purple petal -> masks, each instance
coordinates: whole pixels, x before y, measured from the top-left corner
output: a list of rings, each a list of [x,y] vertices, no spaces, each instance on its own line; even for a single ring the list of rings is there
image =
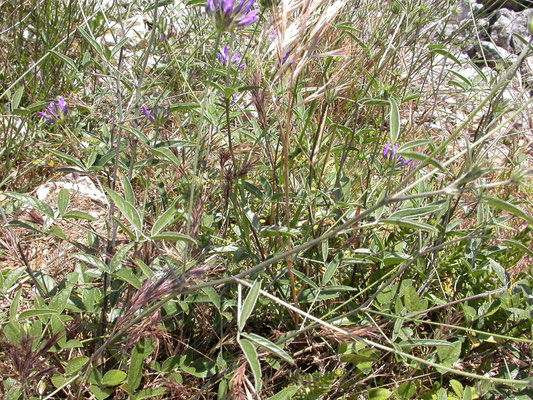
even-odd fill
[[[236,51],[232,58],[231,57],[231,62],[234,63],[238,63],[241,59],[239,51]]]
[[[238,23],[239,26],[246,26],[251,24],[257,21],[260,18],[256,15],[258,14],[260,10],[259,9],[255,9],[248,13],[245,17],[241,19]]]
[[[206,5],[206,11],[209,16],[211,15],[215,7],[215,5],[214,0],[207,0]]]
[[[169,105],[166,110],[166,116],[168,119],[170,112],[170,105]]]
[[[227,17],[231,17],[231,16],[233,13],[234,4],[234,0],[225,0],[223,4],[223,8],[222,8],[224,13]]]
[[[385,158],[388,158],[388,156],[390,149],[390,142],[387,142],[387,143],[384,148],[383,150],[383,154]]]
[[[291,52],[291,50],[288,50],[283,57],[282,62],[282,64],[285,64]]]
[[[239,13],[245,4],[246,2],[246,0],[241,0],[240,4],[239,4],[235,10],[236,15],[238,13]]]
[[[151,117],[149,111],[143,106],[142,105],[142,110],[146,117],[150,118]]]
[[[247,13],[248,13],[253,6],[255,1],[256,0],[250,0],[244,5],[242,9],[242,13],[246,14]]]

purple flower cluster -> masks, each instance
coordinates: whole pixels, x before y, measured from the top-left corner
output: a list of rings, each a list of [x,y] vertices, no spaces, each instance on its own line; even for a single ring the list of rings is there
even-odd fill
[[[234,55],[230,58],[230,54],[227,45],[225,45],[222,51],[222,52],[217,53],[217,57],[224,67],[225,67],[229,64],[228,63],[236,65],[236,68],[241,69],[245,67],[246,65],[243,58],[237,50]]]
[[[235,7],[234,0],[207,0],[206,7],[207,14],[211,19],[216,29],[220,32],[228,31],[231,30],[237,26],[246,26],[255,22],[259,19],[258,15],[259,9],[251,10],[255,0],[241,0],[239,4]]]
[[[56,103],[51,101],[50,105],[45,107],[45,111],[38,112],[40,115],[45,118],[47,122],[52,123],[60,123],[64,121],[66,117],[68,110],[68,106],[62,97],[60,97]]]
[[[146,117],[155,125],[160,126],[164,124],[168,118],[170,114],[170,104],[166,109],[156,106],[149,109],[143,106],[142,110]]]
[[[402,156],[397,154],[398,152],[399,146],[397,145],[393,145],[388,141],[383,150],[383,154],[385,159],[395,160],[399,166],[404,166],[412,162],[413,161],[412,159],[406,160]]]

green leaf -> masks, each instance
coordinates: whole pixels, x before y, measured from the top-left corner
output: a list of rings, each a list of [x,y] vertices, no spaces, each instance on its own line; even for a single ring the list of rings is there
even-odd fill
[[[181,163],[173,152],[168,148],[163,147],[161,148],[152,148],[151,151],[152,155],[156,156],[156,158],[164,160],[169,162],[174,165],[178,167],[180,167],[182,163]]]
[[[164,228],[170,223],[172,222],[176,213],[176,211],[173,203],[161,216],[160,216],[154,224],[151,231],[151,237],[155,236]]]
[[[30,196],[28,196],[13,192],[5,192],[5,195],[19,201],[28,206],[37,210],[50,217],[54,218],[54,212],[50,206],[42,201]]]
[[[67,64],[75,71],[77,72],[78,70],[75,62],[69,57],[65,55],[54,50],[50,50],[48,51],[64,61]]]
[[[11,321],[15,320],[18,313],[20,301],[20,299],[22,292],[22,287],[20,287],[18,291],[15,294],[11,303],[10,308],[10,319]]]
[[[134,206],[134,205],[124,199],[118,194],[109,188],[105,188],[106,191],[116,205],[124,216],[130,223],[137,232],[138,238],[142,233],[142,222],[141,217],[138,211]]]
[[[95,39],[87,32],[81,27],[81,26],[77,28],[78,31],[98,54],[102,59],[105,59],[105,57],[101,47]]]
[[[70,194],[68,190],[63,188],[59,191],[58,196],[58,204],[59,214],[64,215],[68,207]]]
[[[242,330],[247,320],[251,314],[255,306],[258,297],[261,284],[260,280],[256,280],[243,304],[238,323],[239,331],[243,331]]]
[[[152,237],[153,240],[161,240],[178,241],[182,241],[189,242],[195,244],[197,244],[196,240],[189,236],[185,234],[182,234],[174,232],[162,232],[164,233],[159,233],[159,234]]]
[[[482,196],[482,201],[494,207],[510,212],[516,216],[523,219],[527,220],[529,223],[533,223],[533,217],[521,208],[515,205],[503,200],[497,198],[486,196]]]
[[[109,272],[106,264],[95,256],[83,253],[76,253],[71,255],[71,257],[75,258],[85,263],[92,265],[100,270],[104,272]]]
[[[137,343],[135,347],[132,351],[128,373],[127,382],[133,391],[139,387],[143,374],[143,369],[142,369],[144,361],[153,353],[154,347],[148,344],[148,339],[142,337]]]
[[[94,221],[97,219],[96,218],[89,214],[81,211],[71,211],[63,215],[63,218],[68,219],[82,219],[90,221]]]
[[[377,389],[373,389],[369,390],[369,393],[368,400],[385,400],[389,398],[392,394],[393,393],[388,390],[383,388],[375,388]]]
[[[400,128],[400,115],[398,106],[396,102],[393,98],[389,98],[390,108],[390,137],[392,144],[396,144],[399,136]]]
[[[68,287],[62,290],[54,296],[54,297],[50,302],[49,304],[49,308],[54,310],[58,312],[58,313],[62,313],[65,309],[72,290],[72,286],[70,284]]]
[[[113,388],[104,387],[102,389],[99,385],[95,384],[91,384],[90,389],[92,393],[97,400],[103,400],[108,398],[114,392]]]
[[[135,205],[135,197],[133,189],[131,184],[128,178],[127,174],[123,174],[122,177],[122,182],[124,190],[125,196],[126,201],[132,204],[133,205]]]
[[[463,397],[464,391],[463,385],[458,381],[453,379],[450,380],[450,385],[451,385],[453,390],[458,397],[461,398]]]
[[[427,163],[435,167],[444,172],[446,172],[446,168],[438,161],[434,158],[428,158],[427,155],[420,153],[412,151],[408,151],[410,152],[400,150],[399,154],[406,158],[407,159],[412,159]]]
[[[102,384],[108,386],[116,386],[120,384],[125,381],[127,377],[126,373],[120,370],[112,369],[114,370],[107,371],[104,375],[102,379]]]
[[[32,309],[34,310],[29,310],[21,312],[18,318],[18,320],[22,320],[38,316],[52,315],[56,315],[59,314],[56,310],[44,309]]]
[[[152,399],[153,399],[166,393],[167,393],[168,389],[164,387],[158,387],[160,388],[146,389],[142,390],[137,393],[134,398],[135,400]]]
[[[267,400],[288,400],[292,399],[294,394],[296,394],[297,391],[298,393],[299,387],[296,385],[290,385],[274,395]]]
[[[244,210],[246,217],[250,224],[256,232],[260,232],[261,230],[261,223],[259,218],[249,207],[245,206]]]
[[[128,269],[121,269],[113,273],[112,272],[112,277],[119,279],[128,283],[138,290],[142,287],[142,283],[139,279],[131,269],[127,268]]]
[[[322,286],[326,286],[327,284],[334,275],[339,267],[341,263],[342,257],[342,253],[338,253],[335,257],[328,265],[328,266],[325,271],[322,278]]]
[[[254,376],[255,384],[255,390],[259,393],[261,386],[261,369],[256,350],[253,344],[249,341],[245,339],[240,339],[238,341],[241,348],[246,357],[248,363],[251,369]]]
[[[18,109],[24,90],[24,86],[22,86],[18,88],[15,93],[12,100],[12,104],[11,111]]]
[[[258,335],[251,333],[246,333],[242,332],[241,335],[257,345],[265,348],[272,353],[276,355],[289,363],[294,365],[295,363],[292,357],[280,347],[274,343],[267,339]]]
[[[111,273],[115,271],[120,267],[121,263],[127,254],[136,243],[133,242],[128,244],[124,246],[119,250],[117,251],[110,264],[109,272],[111,272]]]
[[[413,312],[418,311],[420,300],[419,296],[416,290],[413,286],[408,286],[405,292],[404,297],[405,305],[409,312]]]
[[[438,232],[437,228],[431,225],[417,221],[409,220],[408,219],[392,218],[391,217],[382,220],[381,222],[385,224],[390,224],[395,225],[406,228],[411,228],[423,230],[431,232]]]
[[[83,367],[89,360],[89,358],[88,357],[80,356],[82,357],[77,357],[70,360],[67,365],[65,373],[68,375],[73,375],[80,371]]]
[[[209,298],[209,299],[217,309],[220,313],[221,311],[221,300],[219,295],[213,287],[207,287],[202,289],[202,290]]]

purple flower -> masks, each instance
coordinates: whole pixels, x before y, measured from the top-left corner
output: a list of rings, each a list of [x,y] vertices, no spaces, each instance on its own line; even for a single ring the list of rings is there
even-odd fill
[[[238,69],[243,69],[246,65],[243,59],[238,51],[230,58],[230,54],[227,45],[225,45],[222,51],[222,52],[217,53],[217,57],[224,67],[225,67],[229,64],[228,63],[236,65]]]
[[[207,14],[211,19],[216,29],[220,32],[231,30],[237,26],[246,26],[255,22],[259,19],[258,15],[259,9],[251,10],[255,0],[241,0],[239,4],[235,7],[234,0],[207,0],[206,5],[206,10]]]
[[[405,160],[403,156],[397,154],[398,152],[399,146],[397,145],[393,145],[388,141],[383,150],[383,154],[384,158],[392,160],[395,160],[399,166],[404,166],[412,162],[413,161],[412,159],[406,160]]]
[[[170,114],[170,104],[166,109],[162,107],[152,107],[148,109],[144,106],[141,108],[146,117],[156,126],[160,126],[164,124],[168,118]]]
[[[60,123],[64,121],[68,112],[68,106],[62,97],[60,97],[56,103],[51,101],[50,105],[45,107],[45,111],[38,112],[41,116],[45,118],[47,122],[52,123]]]

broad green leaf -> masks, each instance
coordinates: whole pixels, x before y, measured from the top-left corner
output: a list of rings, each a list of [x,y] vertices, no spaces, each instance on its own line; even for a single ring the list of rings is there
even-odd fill
[[[339,253],[328,265],[328,266],[325,271],[322,278],[322,286],[326,286],[331,279],[334,275],[339,267],[341,263],[342,257],[342,253]]]
[[[161,240],[178,241],[182,241],[189,242],[195,244],[197,244],[196,240],[191,237],[188,235],[175,232],[163,232],[152,237],[153,240]]]
[[[533,217],[521,208],[515,205],[503,200],[497,198],[486,196],[482,196],[482,201],[494,207],[510,212],[516,216],[520,218],[526,219],[529,223],[533,223]]]
[[[108,188],[105,188],[106,191],[116,205],[124,216],[130,223],[136,231],[139,237],[142,233],[142,222],[141,217],[137,209],[129,202],[120,196],[119,194]]]
[[[238,342],[246,357],[248,363],[253,373],[255,382],[255,388],[258,393],[261,388],[261,368],[255,347],[251,342],[245,339],[240,339]]]
[[[12,99],[12,104],[11,111],[18,109],[24,90],[24,86],[20,86],[16,91]]]
[[[54,297],[50,302],[49,304],[49,308],[61,313],[64,311],[66,306],[72,290],[72,286],[70,284],[69,286],[62,290],[54,296]]]
[[[113,273],[112,274],[113,277],[119,279],[128,283],[138,290],[142,287],[142,284],[138,277],[135,274],[130,268],[124,268],[126,269],[121,269]]]
[[[164,387],[157,387],[159,388],[145,389],[140,391],[136,394],[135,395],[134,399],[137,400],[151,399],[158,398],[158,396],[165,395],[163,394],[167,393],[168,389]]]
[[[393,98],[389,98],[390,108],[390,137],[392,144],[396,144],[398,140],[400,129],[400,115],[398,106],[396,102]]]
[[[431,225],[417,221],[410,220],[406,219],[394,218],[386,218],[381,221],[382,223],[396,225],[401,227],[418,229],[427,231],[432,232],[438,232],[437,228]]]
[[[48,51],[64,61],[67,64],[75,71],[77,72],[78,70],[75,61],[71,59],[71,58],[65,55],[54,50],[50,50]]]
[[[373,389],[369,390],[368,400],[385,400],[389,398],[392,394],[393,393],[388,390],[383,388],[375,388],[377,389]]]
[[[94,221],[97,219],[96,218],[89,214],[84,212],[78,211],[71,211],[63,215],[63,218],[68,219],[82,219],[90,221]]]
[[[67,365],[65,373],[68,375],[73,375],[80,371],[83,367],[89,360],[89,358],[88,357],[80,356],[82,357],[77,357],[70,360]]]
[[[95,39],[86,31],[80,26],[77,29],[80,33],[90,45],[99,55],[102,59],[105,59],[105,57],[101,47]]]
[[[416,290],[413,286],[408,286],[405,292],[404,297],[405,305],[407,309],[409,312],[413,312],[418,311],[420,300],[419,296]]]
[[[125,196],[126,201],[132,204],[133,205],[135,205],[135,197],[133,189],[131,183],[128,178],[127,174],[123,174],[122,177],[122,182],[124,190]]]
[[[5,195],[19,201],[28,206],[37,210],[50,217],[54,218],[54,213],[51,207],[47,204],[42,201],[30,196],[28,196],[13,192],[4,192]]]
[[[97,400],[103,400],[108,398],[114,392],[114,388],[104,387],[100,387],[99,385],[95,384],[91,384],[90,389],[90,390],[94,396]]]
[[[298,393],[299,387],[296,385],[290,385],[274,395],[267,400],[288,400],[292,399],[294,394],[296,394],[297,391]]]
[[[207,287],[202,289],[202,290],[209,298],[209,299],[217,309],[220,313],[221,311],[221,300],[219,295],[213,287]]]
[[[57,374],[52,376],[51,381],[55,388],[60,388],[64,386],[69,380],[71,378],[66,377],[62,375]]]
[[[158,219],[157,219],[152,228],[151,233],[151,237],[155,236],[164,228],[170,223],[172,222],[176,213],[176,211],[173,203]]]
[[[454,379],[450,379],[450,384],[456,395],[460,398],[462,398],[464,393],[464,389],[462,383]]]
[[[176,156],[170,149],[163,147],[161,148],[153,148],[151,149],[151,153],[158,158],[164,160],[168,161],[172,164],[178,167],[180,167],[182,163],[180,162]]]
[[[127,382],[131,389],[134,391],[139,387],[143,374],[143,364],[146,359],[153,353],[154,347],[149,343],[149,339],[145,338],[141,338],[137,343],[134,349],[132,350],[132,354],[130,358]]]
[[[59,314],[56,310],[44,309],[32,309],[34,310],[29,310],[21,312],[18,318],[20,320],[22,320],[38,316],[55,315]]]
[[[104,272],[109,272],[106,264],[95,256],[83,253],[74,253],[76,254],[72,254],[72,257],[77,259],[85,263],[92,265],[100,270]]]
[[[261,230],[261,223],[259,217],[248,207],[244,207],[244,210],[246,217],[250,224],[256,232],[260,232]]]
[[[120,267],[121,263],[127,254],[131,249],[131,248],[135,246],[135,243],[129,243],[116,252],[110,264],[110,272],[114,272]]]
[[[245,300],[240,314],[238,323],[239,331],[243,331],[242,330],[247,320],[251,314],[255,306],[258,297],[261,284],[260,280],[256,280],[254,284],[250,290]]]
[[[120,384],[125,381],[127,377],[126,373],[120,370],[113,369],[111,370],[106,372],[103,377],[102,380],[102,384],[108,386],[116,386]]]
[[[246,333],[242,332],[241,335],[252,342],[259,346],[261,346],[265,348],[282,359],[289,363],[294,365],[295,363],[291,356],[287,352],[277,345],[269,340],[265,338],[255,334],[251,333]]]
[[[82,342],[79,341],[74,339],[70,339],[72,340],[68,340],[63,346],[60,346],[64,349],[81,348],[83,348],[84,347]]]
[[[15,320],[18,313],[20,301],[20,299],[22,292],[22,287],[20,287],[18,291],[15,294],[11,303],[10,308],[10,320]]]
[[[401,218],[419,216],[427,215],[439,210],[443,209],[445,203],[440,204],[435,204],[424,207],[414,208],[409,208],[401,209],[397,211],[390,215],[390,218]]]

